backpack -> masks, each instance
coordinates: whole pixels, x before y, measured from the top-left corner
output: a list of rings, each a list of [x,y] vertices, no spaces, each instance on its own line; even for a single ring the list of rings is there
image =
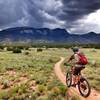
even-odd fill
[[[79,62],[78,60],[77,64],[85,65],[89,62],[88,61],[85,55],[80,53],[77,53],[79,57]]]

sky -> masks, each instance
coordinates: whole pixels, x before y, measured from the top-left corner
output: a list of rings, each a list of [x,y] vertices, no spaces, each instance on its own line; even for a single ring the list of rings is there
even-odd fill
[[[70,32],[71,33],[76,34],[80,34],[87,33],[91,31],[93,31],[97,33],[100,33],[100,0],[0,0],[0,30],[2,30],[8,28],[17,27],[21,27],[25,26],[37,28],[48,28],[52,29],[57,28],[63,28]]]

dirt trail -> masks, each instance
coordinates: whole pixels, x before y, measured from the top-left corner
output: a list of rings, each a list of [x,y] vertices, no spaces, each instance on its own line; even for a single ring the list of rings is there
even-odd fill
[[[92,90],[90,96],[86,98],[85,98],[81,96],[80,95],[78,89],[74,88],[70,87],[72,88],[69,88],[69,92],[68,92],[70,95],[75,94],[73,95],[78,95],[79,96],[81,100],[100,100],[100,93],[96,92],[98,91]],[[60,66],[61,68],[61,64],[63,64],[63,63],[65,59],[66,58],[61,57],[61,60],[57,63],[55,65],[54,69],[55,73],[61,82],[65,85],[66,85],[66,78],[62,71],[61,70]]]

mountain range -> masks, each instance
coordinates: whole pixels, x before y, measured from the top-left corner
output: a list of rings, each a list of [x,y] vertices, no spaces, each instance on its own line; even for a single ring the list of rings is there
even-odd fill
[[[87,33],[80,35],[82,34],[70,34],[67,30],[58,28],[54,29],[43,28],[39,28],[25,27],[17,27],[15,28],[11,28],[0,31],[0,43],[13,42],[24,42],[39,43],[75,43],[86,44],[90,43],[99,44],[100,42],[100,34],[94,33],[96,32],[91,32]]]

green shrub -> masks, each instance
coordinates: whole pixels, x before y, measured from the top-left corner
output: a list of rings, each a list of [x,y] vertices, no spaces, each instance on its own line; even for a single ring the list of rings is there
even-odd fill
[[[4,51],[2,50],[4,49],[0,49],[0,52]]]
[[[19,88],[18,93],[22,93],[22,94],[27,92],[27,85],[25,84],[21,84]]]
[[[67,88],[66,86],[62,85],[60,86],[59,87],[60,93],[62,96],[66,96]]]
[[[24,46],[17,46],[19,47],[15,47],[20,49],[22,49],[20,50],[24,49]]]
[[[58,100],[56,98],[58,97],[54,94],[56,93],[51,93],[53,92],[49,93],[47,98],[49,98],[46,100]]]
[[[13,47],[7,47],[7,51],[13,51]]]
[[[29,52],[25,52],[25,55],[29,55],[30,53]]]
[[[5,46],[0,46],[0,50],[1,48],[3,51],[4,47]]]
[[[41,93],[45,92],[46,90],[44,85],[38,85],[38,91]]]
[[[46,78],[40,78],[36,79],[36,84],[45,84],[46,82]]]
[[[29,47],[26,47],[23,49],[28,50],[29,50]]]
[[[37,100],[48,100],[46,96],[41,96],[36,99]]]
[[[31,96],[31,100],[37,100],[37,98],[41,95],[40,92],[36,91],[34,92],[33,92]]]
[[[13,53],[22,53],[21,49],[18,48],[14,48],[13,51]]]
[[[6,81],[3,81],[2,85],[3,83],[3,89],[5,89],[9,87],[9,81],[8,80],[4,80]]]
[[[19,87],[20,86],[16,86],[10,90],[10,94],[14,94],[18,93]]]
[[[50,63],[54,63],[53,59],[48,59]]]
[[[59,95],[60,95],[60,90],[56,85],[53,89],[52,87],[52,94],[53,92],[56,96]]]
[[[76,96],[73,96],[71,100],[80,100],[80,98],[79,97],[75,95]]]
[[[15,87],[11,89],[10,94],[17,94],[17,92],[20,96],[21,95],[27,92],[27,85],[25,84],[20,84],[20,86],[15,86]]]
[[[52,59],[50,58],[48,59],[49,63],[55,63],[60,60],[58,59],[60,58],[55,57],[52,57]]]
[[[10,96],[9,96],[7,91],[0,91],[0,100],[8,100]]]
[[[36,84],[43,84],[43,83],[42,79],[37,79],[36,82]]]
[[[42,52],[43,50],[44,49],[38,48],[37,47],[37,52]]]

